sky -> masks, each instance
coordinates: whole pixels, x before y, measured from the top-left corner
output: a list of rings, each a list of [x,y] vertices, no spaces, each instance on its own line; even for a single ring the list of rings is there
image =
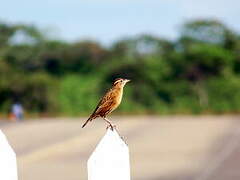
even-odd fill
[[[86,39],[90,39],[99,41],[103,43],[111,43],[121,38],[143,34],[151,34],[166,38],[173,39],[177,38],[179,34],[181,25],[188,20],[202,18],[212,18],[220,20],[236,31],[240,32],[240,0],[153,0],[41,0],[37,1],[29,0],[9,0],[1,2],[0,9],[0,20],[13,23],[24,23],[33,24],[45,31],[52,37],[69,41],[74,41]]]

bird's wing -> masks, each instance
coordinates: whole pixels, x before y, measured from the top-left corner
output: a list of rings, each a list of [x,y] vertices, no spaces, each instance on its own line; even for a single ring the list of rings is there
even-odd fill
[[[112,89],[108,91],[102,98],[98,104],[92,115],[92,116],[96,115],[102,111],[107,111],[111,108],[113,103],[114,103],[114,100],[112,94],[113,93]]]

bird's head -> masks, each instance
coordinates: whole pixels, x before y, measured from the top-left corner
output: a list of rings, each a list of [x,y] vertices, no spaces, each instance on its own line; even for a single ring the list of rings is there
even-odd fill
[[[124,87],[126,83],[130,81],[129,79],[118,78],[114,80],[113,85],[114,86]]]

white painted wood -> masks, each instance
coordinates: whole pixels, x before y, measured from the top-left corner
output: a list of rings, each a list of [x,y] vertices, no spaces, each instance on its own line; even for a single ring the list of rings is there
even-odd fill
[[[0,129],[0,180],[16,180],[18,179],[17,174],[17,170],[16,155],[15,153],[9,144],[5,136]]]
[[[107,130],[107,131],[104,137],[103,137],[98,145],[90,157],[88,161],[88,180],[130,180],[130,172],[129,151],[128,147],[116,131]]]

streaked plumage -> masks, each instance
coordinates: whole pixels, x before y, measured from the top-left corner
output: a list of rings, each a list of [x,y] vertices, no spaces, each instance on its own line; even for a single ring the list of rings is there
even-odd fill
[[[106,115],[107,115],[113,111],[120,105],[122,98],[123,92],[123,88],[127,82],[131,81],[130,80],[118,78],[118,79],[115,80],[112,87],[103,97],[100,101],[92,114],[84,124],[83,124],[82,128],[86,126],[87,123],[98,117],[102,117],[109,125],[111,128],[112,130],[113,128],[112,122],[107,119],[106,120]]]

